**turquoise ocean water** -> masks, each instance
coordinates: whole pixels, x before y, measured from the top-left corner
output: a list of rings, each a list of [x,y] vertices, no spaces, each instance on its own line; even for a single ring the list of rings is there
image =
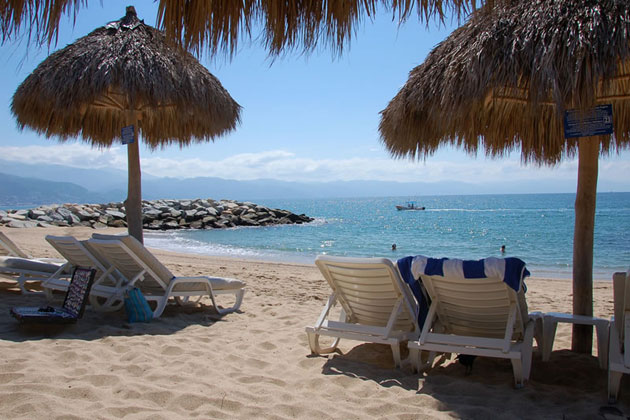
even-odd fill
[[[500,247],[506,245],[506,256],[515,256],[524,260],[534,277],[569,278],[571,274],[575,194],[528,194],[524,195],[428,196],[372,198],[298,200],[259,200],[259,204],[306,214],[317,219],[311,224],[283,226],[238,228],[222,230],[195,230],[146,233],[145,241],[148,246],[182,252],[250,259],[310,263],[320,254],[363,257],[379,256],[397,259],[404,256],[421,254],[426,256],[477,259],[492,256],[501,256]],[[594,279],[609,280],[614,271],[626,271],[630,266],[630,193],[600,193],[598,197],[595,228]],[[412,199],[427,209],[423,211],[397,211],[395,205],[404,203]],[[394,242],[398,249],[392,251]]]

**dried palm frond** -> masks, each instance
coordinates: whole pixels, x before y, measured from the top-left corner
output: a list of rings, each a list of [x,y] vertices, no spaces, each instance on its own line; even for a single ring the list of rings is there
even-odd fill
[[[223,52],[233,55],[236,51],[239,39],[243,37],[260,39],[271,54],[276,55],[291,48],[299,48],[306,52],[311,51],[319,43],[326,43],[336,52],[341,52],[350,40],[363,19],[372,18],[379,6],[392,12],[392,16],[404,21],[415,12],[421,20],[427,21],[432,18],[442,19],[449,11],[461,16],[478,7],[476,0],[267,0],[160,0],[158,8],[158,26],[165,30],[167,37],[182,44],[191,51],[198,53],[206,48],[213,54]],[[50,43],[56,39],[61,16],[66,15],[75,17],[80,8],[87,6],[89,0],[6,0],[0,4],[2,39],[6,40],[26,25],[28,33],[39,41]],[[252,32],[253,28],[262,28],[260,34]]]

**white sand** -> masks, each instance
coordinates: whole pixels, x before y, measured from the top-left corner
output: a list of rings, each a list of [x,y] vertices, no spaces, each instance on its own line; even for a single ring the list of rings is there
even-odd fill
[[[531,378],[523,389],[514,389],[510,361],[478,358],[470,375],[465,377],[463,366],[454,362],[422,374],[413,374],[409,368],[394,370],[389,346],[341,341],[342,354],[312,358],[303,327],[315,323],[330,290],[314,265],[261,262],[178,254],[155,250],[155,254],[177,275],[210,275],[237,277],[247,282],[247,292],[240,312],[219,317],[206,300],[204,307],[168,307],[162,317],[147,324],[127,324],[123,311],[105,315],[88,310],[78,324],[66,327],[25,328],[8,314],[11,306],[38,306],[46,303],[42,295],[20,295],[13,281],[0,281],[0,384],[0,418],[52,419],[85,418],[309,418],[398,418],[405,419],[476,418],[597,419],[599,408],[607,404],[607,373],[599,369],[596,357],[570,353],[571,327],[560,324],[550,362],[543,362],[535,352]],[[570,312],[572,295],[570,281],[529,279],[528,301],[530,310]],[[0,229],[31,255],[51,257],[58,255],[43,239],[46,234],[70,234],[85,239],[95,231],[84,228]],[[612,284],[596,281],[594,291],[595,315],[608,318],[612,315]],[[622,381],[619,409],[630,416],[630,379],[627,374]]]

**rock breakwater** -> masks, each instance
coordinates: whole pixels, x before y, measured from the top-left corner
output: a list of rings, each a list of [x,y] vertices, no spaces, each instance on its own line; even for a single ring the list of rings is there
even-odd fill
[[[303,214],[298,215],[286,210],[274,209],[252,203],[229,200],[196,199],[192,200],[170,200],[143,201],[143,228],[151,230],[199,229],[227,228],[241,226],[260,226],[284,224],[297,224],[308,223],[314,219]],[[0,225],[11,227],[84,226],[95,228],[116,227],[127,227],[124,203],[109,203],[107,204],[69,204],[42,206],[32,209],[0,211]]]

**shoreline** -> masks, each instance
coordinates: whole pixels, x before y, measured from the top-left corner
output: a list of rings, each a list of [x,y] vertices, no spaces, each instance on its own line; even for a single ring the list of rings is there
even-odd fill
[[[146,231],[144,236],[145,244],[149,241],[148,247],[174,253],[199,255],[204,257],[233,259],[245,261],[253,261],[273,263],[292,263],[300,265],[313,265],[316,256],[309,256],[297,255],[292,258],[287,254],[276,256],[270,254],[265,256],[251,257],[236,255],[228,255],[206,252],[192,248],[187,249],[174,247],[169,248],[165,247],[154,246],[155,242],[152,239],[185,232],[187,230],[180,230],[178,231],[167,231],[163,232],[153,231]],[[528,279],[538,279],[560,281],[572,281],[572,273],[563,273],[556,271],[543,269],[539,271],[546,273],[553,273],[549,275],[536,275],[535,268],[534,271]],[[593,282],[611,282],[613,271],[606,271],[606,275],[599,275],[594,273]],[[376,257],[381,257],[388,258],[395,262],[398,259],[407,256],[407,254],[383,252],[383,255],[376,255]],[[504,257],[509,257],[509,254]]]
[[[598,419],[598,410],[607,404],[607,372],[599,368],[594,344],[592,356],[570,352],[572,326],[559,323],[550,362],[544,362],[535,350],[531,376],[523,389],[514,389],[511,362],[502,359],[478,358],[470,375],[455,360],[423,373],[413,373],[409,366],[394,370],[390,346],[342,340],[338,352],[325,356],[311,356],[304,327],[315,323],[332,290],[314,265],[209,257],[152,249],[157,258],[177,276],[209,275],[239,278],[248,285],[240,311],[219,317],[207,298],[200,304],[184,306],[169,305],[161,317],[148,323],[128,324],[124,312],[98,313],[88,307],[79,323],[65,327],[25,328],[8,314],[10,307],[48,305],[43,295],[20,295],[14,282],[0,280],[0,348],[5,360],[0,366],[0,396],[3,402],[3,415],[9,418],[39,419],[70,417],[83,413],[95,418],[272,418],[276,419],[313,418],[427,418],[436,419],[471,418]],[[528,279],[527,303],[530,311],[571,312],[571,284],[566,280]],[[40,258],[57,256],[44,238],[45,234],[72,235],[84,240],[95,232],[92,228],[38,228],[30,229],[0,229],[25,251]],[[613,308],[612,283],[599,282],[593,285],[594,315],[609,319]],[[617,408],[630,415],[630,376],[624,376]]]
[[[36,257],[59,258],[59,254],[44,240],[45,235],[66,236],[73,236],[80,240],[91,238],[93,233],[116,234],[127,233],[127,228],[108,227],[103,229],[96,229],[79,226],[57,227],[45,227],[17,228],[0,227],[0,231],[6,234],[19,245],[23,247],[29,254]],[[314,267],[314,256],[311,262],[280,259],[248,258],[239,256],[219,255],[213,255],[200,252],[164,249],[146,245],[156,253],[162,253],[170,255],[195,256],[229,262],[240,263],[256,262],[262,264],[275,264]],[[526,281],[545,281],[572,282],[571,277],[549,276],[536,276],[534,272]],[[613,271],[608,278],[593,278],[593,282],[611,283]],[[390,256],[382,255],[382,257],[389,258],[395,261],[405,255]],[[145,231],[145,240],[152,235],[155,231]]]

